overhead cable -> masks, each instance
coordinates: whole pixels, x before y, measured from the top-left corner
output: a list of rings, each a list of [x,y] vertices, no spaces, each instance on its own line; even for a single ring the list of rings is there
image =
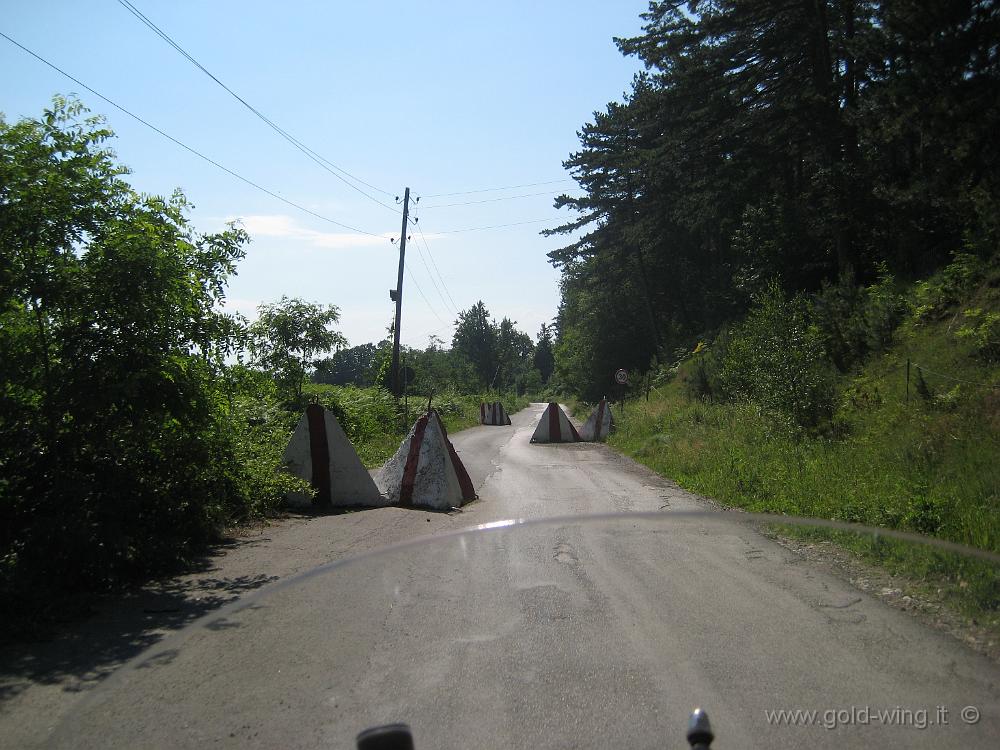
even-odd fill
[[[479,231],[504,228],[546,222],[560,221],[560,219],[548,218],[539,219],[496,225],[449,230],[433,232],[438,235],[459,233]]]
[[[423,264],[443,306],[446,312],[455,312],[450,308],[448,303],[445,299],[426,259],[422,249],[421,251],[420,242],[414,243]],[[427,250],[427,254],[430,255],[430,249],[424,244]],[[415,222],[411,222],[414,226],[418,226]]]
[[[452,322],[452,323],[443,328],[439,328],[435,330],[427,332],[413,338],[418,338],[434,336],[438,338],[441,338],[437,335],[447,330],[453,330],[458,322]],[[445,343],[442,339],[442,343]]]
[[[395,213],[400,213],[399,209],[376,198],[345,179],[339,172],[355,181],[390,197],[392,194],[362,180],[333,163],[291,135],[226,85],[140,11],[128,0],[118,0],[119,3],[149,28],[266,124],[309,158],[346,185],[367,198]]]
[[[429,209],[479,204],[509,200],[522,198],[557,194],[565,191],[555,190],[557,191],[546,191],[493,198],[478,200],[444,204],[439,204],[422,207],[426,210]]]
[[[321,220],[359,234],[380,238],[383,236],[348,225],[315,212],[296,203],[232,170],[184,143],[113,101],[31,50],[25,47],[1,31],[0,36],[30,55],[120,111],[191,153],[254,188],[301,211]]]
[[[432,253],[420,226],[415,219],[413,223],[416,228],[417,228],[419,236],[431,259],[431,261],[445,291],[452,305],[452,311],[457,313],[458,309],[458,305],[455,302],[437,266]]]
[[[430,311],[434,314],[443,325],[448,325],[441,317],[436,310],[430,303],[409,267],[406,267],[406,272],[408,273],[411,280]]]
[[[955,382],[963,383],[979,387],[993,389],[1000,388],[1000,384],[992,383],[986,383],[978,381],[974,381],[961,378],[949,374],[938,372],[913,361],[913,366],[920,371],[930,373],[936,376],[951,380]]]
[[[487,192],[491,192],[553,184],[570,181],[572,181],[571,178],[560,178],[562,179],[500,187],[486,188],[456,192],[434,194],[423,196],[428,198],[443,197],[448,197],[464,195]]]

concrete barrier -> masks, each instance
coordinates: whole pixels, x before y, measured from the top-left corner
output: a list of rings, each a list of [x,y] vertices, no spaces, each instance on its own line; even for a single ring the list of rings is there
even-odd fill
[[[481,403],[480,410],[480,423],[486,425],[510,425],[511,421],[509,416],[501,402],[491,402],[489,403]]]
[[[405,506],[417,506],[445,510],[460,506],[476,498],[475,490],[469,475],[448,438],[446,430],[437,412],[432,409],[419,418],[392,458],[382,467],[376,478],[378,486],[390,501]]]
[[[531,442],[538,443],[567,442],[577,442],[581,440],[580,436],[572,423],[556,402],[548,404],[531,438]]]
[[[299,421],[284,452],[284,463],[291,473],[311,483],[317,492],[314,500],[301,493],[290,493],[286,499],[293,506],[382,506],[389,504],[389,500],[382,496],[333,413],[316,404],[310,404]]]
[[[606,399],[602,399],[579,432],[582,440],[591,442],[604,441],[615,428],[614,418]]]

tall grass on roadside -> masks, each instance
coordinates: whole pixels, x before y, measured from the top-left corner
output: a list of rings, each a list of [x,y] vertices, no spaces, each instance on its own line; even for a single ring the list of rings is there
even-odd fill
[[[850,439],[797,438],[775,428],[757,406],[693,402],[674,392],[650,401],[647,407],[627,409],[610,444],[690,489],[746,510],[828,518],[930,534],[989,550],[1000,551],[1000,510],[996,507],[1000,482],[1000,435],[985,427],[986,414],[930,415],[898,405],[884,408],[864,421]]]

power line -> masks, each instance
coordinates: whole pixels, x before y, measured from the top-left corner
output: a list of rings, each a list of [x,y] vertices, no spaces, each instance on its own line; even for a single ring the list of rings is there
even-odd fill
[[[479,204],[509,200],[530,197],[559,194],[565,191],[556,190],[558,191],[547,191],[523,194],[478,200],[428,206],[422,207],[425,209],[431,209],[445,207],[450,207]]]
[[[443,197],[447,197],[505,190],[539,186],[571,181],[571,178],[560,178],[562,179],[500,187],[487,188],[457,192],[434,194],[423,196],[428,198]]]
[[[456,304],[438,267],[421,228],[415,219],[413,223],[417,229],[421,240],[427,250],[427,252],[444,289],[452,303],[452,311],[457,313],[458,309],[458,305]]]
[[[251,112],[319,166],[349,187],[374,202],[395,213],[401,213],[398,209],[376,198],[345,179],[338,172],[348,176],[353,180],[381,193],[391,196],[391,194],[364,181],[341,168],[313,150],[291,135],[240,96],[207,69],[146,16],[127,0],[118,0],[119,3],[162,39],[232,96]]]
[[[547,218],[538,219],[504,224],[460,229],[440,231],[434,233],[439,235],[479,231],[517,226],[547,222],[561,221],[559,219]]]
[[[310,158],[351,188],[393,212],[400,213],[397,209],[376,199],[345,180],[338,174],[327,168],[324,163],[354,180],[388,196],[392,194],[364,181],[331,162],[289,134],[236,93],[208,70],[146,16],[127,0],[118,0],[120,4],[135,16],[144,24],[236,99],[254,114]]]
[[[421,338],[425,337],[436,336],[439,338],[438,334],[445,331],[452,330],[455,328],[456,323],[452,322],[454,323],[449,324],[442,328],[439,328],[435,330],[426,332],[420,336],[414,338]],[[447,342],[442,341],[443,344]]]
[[[457,313],[459,307],[452,296],[442,275],[438,267],[424,235],[421,228],[418,226],[418,232],[424,245],[427,249],[432,263],[444,289],[448,297],[452,304],[452,310]]]
[[[446,312],[449,311],[449,306],[447,301],[445,300],[440,288],[431,271],[430,267],[427,263],[424,252],[420,249],[420,244],[416,242],[416,246],[418,253],[432,283],[441,301]],[[414,226],[418,226],[415,220],[409,222]],[[427,246],[427,254],[430,255],[430,250]],[[450,311],[454,312],[454,308]]]
[[[436,310],[431,304],[413,274],[409,266],[407,266],[406,271],[414,285],[425,302],[428,308],[443,325],[448,325],[441,317]]]
[[[260,191],[316,218],[351,231],[364,235],[381,238],[382,236],[343,223],[322,215],[304,207],[247,178],[223,165],[177,139],[113,101],[36,53],[20,44],[1,31],[0,36],[30,55],[120,111],[186,150],[234,177]]]

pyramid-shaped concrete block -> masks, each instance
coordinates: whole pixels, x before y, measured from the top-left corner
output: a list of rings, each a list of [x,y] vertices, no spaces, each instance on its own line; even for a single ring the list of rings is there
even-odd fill
[[[583,441],[596,442],[606,440],[609,435],[615,428],[614,419],[606,399],[603,397],[579,432]]]
[[[419,418],[395,454],[382,468],[376,477],[377,484],[390,501],[405,506],[417,506],[445,510],[460,506],[476,498],[475,489],[469,476],[447,435],[446,430],[437,412],[432,409]]]
[[[511,421],[509,416],[501,402],[493,402],[487,403],[483,402],[480,407],[480,423],[486,425],[510,425]]]
[[[389,505],[389,501],[382,496],[333,413],[316,404],[310,404],[296,426],[284,454],[285,465],[292,474],[310,482],[317,492],[312,504],[322,507],[379,506]],[[310,498],[300,493],[291,493],[286,497],[290,505],[305,506],[310,504]]]
[[[580,436],[572,423],[557,403],[548,404],[531,438],[531,442],[540,443],[580,442]]]

